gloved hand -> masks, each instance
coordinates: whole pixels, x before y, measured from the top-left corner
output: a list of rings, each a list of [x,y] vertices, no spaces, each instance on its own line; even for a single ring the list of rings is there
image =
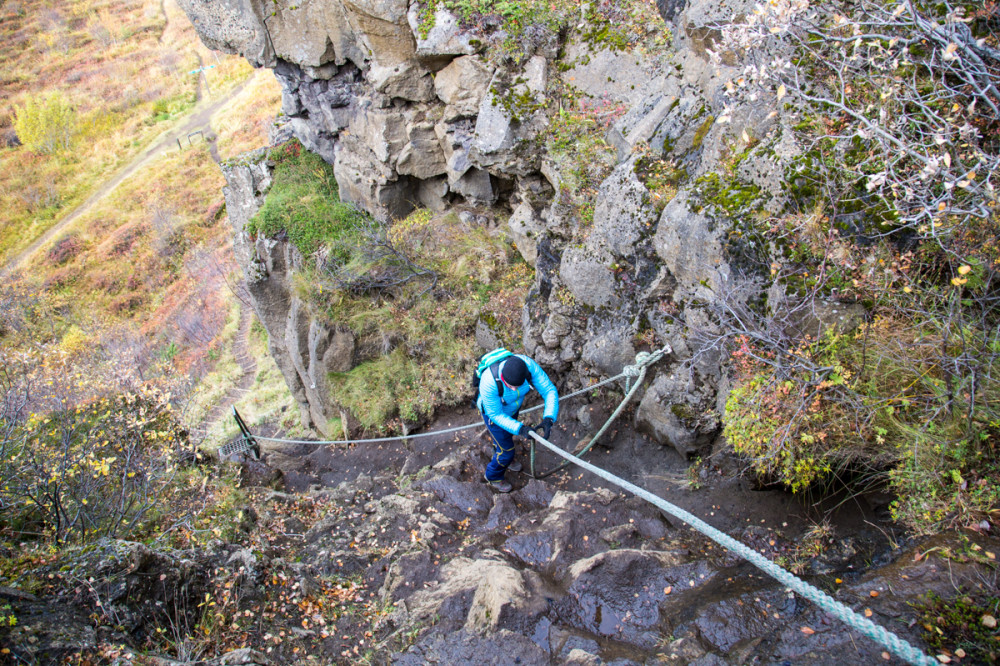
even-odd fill
[[[520,436],[531,439],[529,433],[533,431],[538,431],[538,426],[529,426],[526,424],[522,424],[517,434]]]
[[[542,436],[547,440],[550,439],[551,430],[554,424],[554,420],[550,417],[546,417],[542,420],[540,428]]]

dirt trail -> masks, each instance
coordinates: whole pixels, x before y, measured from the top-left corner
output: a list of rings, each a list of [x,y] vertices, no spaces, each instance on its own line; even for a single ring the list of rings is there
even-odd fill
[[[249,391],[257,371],[257,364],[249,349],[249,334],[254,312],[251,307],[245,304],[241,306],[239,326],[233,340],[232,352],[242,372],[239,381],[229,389],[226,393],[209,412],[200,424],[191,433],[192,438],[196,440],[203,439],[214,425],[224,418],[228,418],[230,409],[235,402]]]
[[[177,141],[186,138],[189,133],[202,130],[207,137],[212,135],[210,123],[211,117],[225,106],[243,90],[247,82],[244,81],[221,97],[205,107],[196,110],[183,122],[151,147],[131,160],[85,201],[0,269],[0,279],[6,278],[20,268],[31,256],[65,230],[80,216],[91,208],[111,192],[126,179],[134,174],[155,158],[177,145]],[[217,151],[213,151],[213,159],[219,160]]]

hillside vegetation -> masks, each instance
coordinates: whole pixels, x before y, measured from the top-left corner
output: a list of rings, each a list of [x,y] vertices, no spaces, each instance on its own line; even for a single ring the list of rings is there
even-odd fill
[[[155,157],[78,217],[52,244],[37,251],[0,291],[0,539],[44,551],[51,544],[87,543],[101,536],[138,538],[169,534],[181,546],[218,523],[211,515],[226,502],[188,503],[178,491],[192,486],[232,493],[231,479],[212,479],[190,467],[200,459],[187,429],[200,423],[214,404],[191,395],[218,395],[211,386],[199,386],[230,359],[239,312],[228,225],[221,190],[224,181],[212,153],[222,160],[264,143],[281,99],[270,72],[253,72],[239,57],[218,58],[201,45],[187,20],[172,3],[5,2],[2,7],[4,97],[0,181],[3,247],[9,258],[71,210],[122,165],[195,108],[196,98],[227,94],[240,82],[243,91],[210,121],[215,145],[196,140]],[[54,145],[36,142],[24,118],[52,122],[68,116],[72,121]],[[19,574],[5,549],[0,567],[6,583]],[[201,62],[215,64],[201,84],[187,70]],[[34,193],[52,194],[46,205],[34,206]],[[271,394],[273,410],[284,406],[287,396]],[[54,99],[62,112],[29,114],[33,108],[52,109]],[[251,350],[264,359],[259,345]]]
[[[79,204],[119,167],[140,152],[211,92],[217,95],[248,76],[251,68],[240,57],[219,57],[200,44],[190,24],[173,2],[163,3],[153,0],[54,2],[43,0],[9,0],[0,5],[0,47],[5,55],[0,67],[0,259],[10,258]],[[202,66],[213,67],[202,75],[189,73]]]
[[[469,394],[467,370],[475,361],[475,328],[480,316],[488,318],[503,344],[516,347],[520,336],[520,308],[531,280],[531,270],[509,241],[482,226],[464,221],[454,212],[437,215],[423,208],[400,220],[377,220],[341,200],[331,166],[293,141],[270,151],[274,180],[264,205],[246,227],[251,236],[286,237],[308,261],[296,277],[297,292],[324,320],[350,330],[360,343],[362,362],[350,370],[331,374],[332,395],[355,417],[361,427],[370,432],[398,431],[404,423],[414,423],[432,416],[438,407],[461,403]]]
[[[780,105],[801,152],[785,169],[783,190],[789,201],[776,216],[761,188],[736,176],[741,162],[767,158],[777,139],[741,135],[723,171],[702,178],[698,184],[703,203],[733,220],[732,251],[742,259],[742,271],[713,313],[724,328],[738,385],[727,400],[725,436],[759,474],[800,490],[840,480],[864,487],[887,481],[897,496],[893,515],[914,530],[932,532],[957,524],[978,528],[996,518],[1000,497],[1000,222],[995,180],[1000,166],[1000,13],[993,3],[828,3],[780,2],[726,31],[723,48],[757,48],[744,77],[728,84],[731,105],[763,96]],[[837,305],[854,312],[832,325],[816,326],[818,313]]]

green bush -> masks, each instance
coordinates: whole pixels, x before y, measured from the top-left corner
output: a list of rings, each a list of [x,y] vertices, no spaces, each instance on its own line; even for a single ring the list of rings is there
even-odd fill
[[[781,361],[746,337],[738,339],[732,357],[738,384],[727,398],[725,436],[737,452],[747,457],[754,472],[800,491],[844,471],[871,481],[887,482],[897,496],[892,505],[893,516],[918,532],[932,532],[949,525],[976,522],[1000,505],[1000,423],[995,408],[1000,395],[998,384],[983,377],[971,389],[967,379],[951,378],[945,359],[959,355],[959,340],[943,338],[931,322],[925,322],[914,343],[915,328],[897,320],[877,319],[851,334],[829,333],[820,340],[804,340]],[[962,342],[971,349],[988,342],[989,337],[968,329]]]
[[[58,544],[71,540],[86,541],[102,536],[127,538],[143,531],[150,516],[171,492],[171,485],[184,436],[170,408],[159,394],[124,394],[45,414],[32,415],[22,422],[0,420],[0,526],[20,539],[45,538]]]
[[[32,151],[47,154],[71,148],[77,129],[77,114],[75,108],[59,93],[29,97],[23,106],[15,106],[15,129],[18,137],[24,146]]]
[[[270,158],[274,161],[273,183],[261,208],[247,226],[247,232],[253,235],[275,236],[284,231],[292,243],[305,256],[310,256],[322,246],[330,245],[338,255],[347,252],[358,226],[363,222],[365,216],[352,205],[341,202],[332,167],[316,154],[303,150],[300,143],[293,141],[271,150]]]

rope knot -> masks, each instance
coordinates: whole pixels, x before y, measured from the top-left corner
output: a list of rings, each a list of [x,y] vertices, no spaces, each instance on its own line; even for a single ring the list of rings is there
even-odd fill
[[[626,377],[638,377],[640,374],[645,364],[640,363],[635,365],[627,365],[623,367],[622,374]]]

